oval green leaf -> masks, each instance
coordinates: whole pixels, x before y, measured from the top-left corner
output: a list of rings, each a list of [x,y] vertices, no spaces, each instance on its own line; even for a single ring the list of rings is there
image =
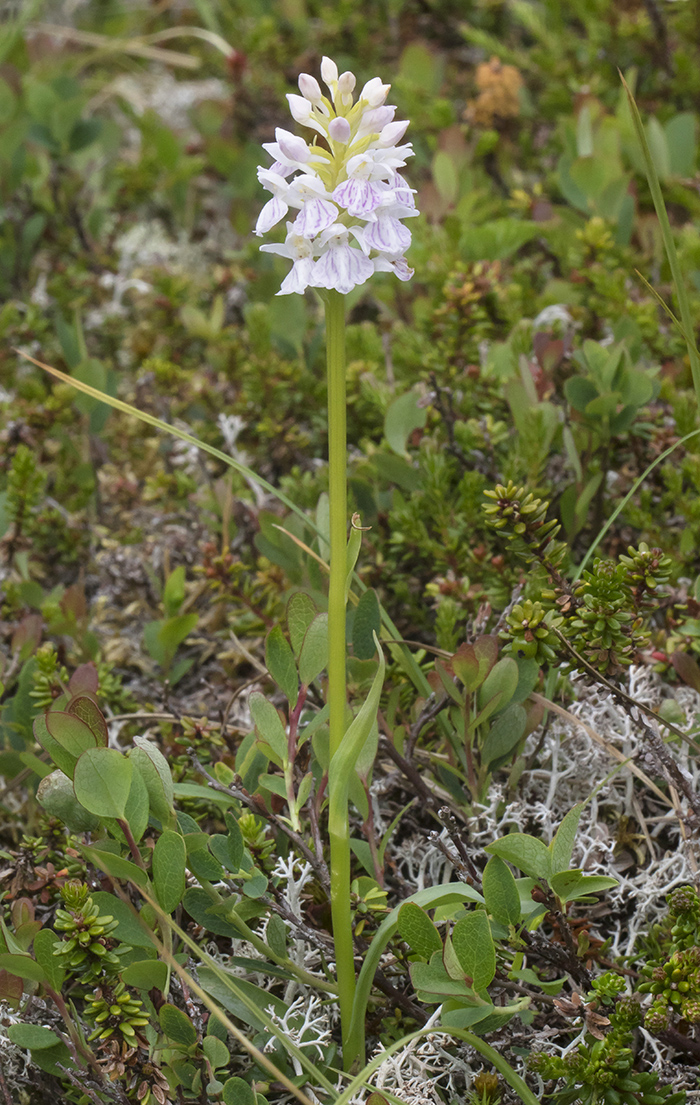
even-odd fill
[[[182,900],[186,886],[186,845],[181,835],[171,830],[166,830],[159,836],[154,849],[152,863],[152,876],[157,898],[164,912],[172,913]]]
[[[91,748],[81,754],[76,765],[73,780],[74,791],[77,799],[86,810],[100,817],[124,818],[132,781],[132,764],[118,749],[102,748]]]

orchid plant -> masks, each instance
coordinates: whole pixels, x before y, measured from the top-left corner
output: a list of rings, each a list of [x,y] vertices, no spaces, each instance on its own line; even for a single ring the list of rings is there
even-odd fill
[[[280,127],[275,131],[276,142],[263,145],[274,161],[270,168],[258,168],[259,181],[273,195],[260,212],[255,231],[260,236],[274,227],[291,211],[296,217],[287,223],[285,243],[261,245],[261,250],[288,258],[294,263],[277,294],[303,293],[309,286],[318,289],[325,303],[327,344],[330,566],[328,610],[328,692],[330,740],[329,813],[331,905],[345,1062],[352,1061],[350,1043],[355,977],[350,897],[351,864],[348,813],[348,776],[375,719],[384,662],[369,696],[354,722],[348,728],[346,681],[346,580],[349,566],[346,473],[345,295],[368,280],[374,272],[393,272],[403,282],[413,275],[404,257],[412,236],[402,220],[418,215],[412,191],[399,172],[413,152],[410,144],[400,144],[409,122],[393,120],[397,108],[386,103],[390,87],[377,78],[368,81],[354,101],[355,77],[350,71],[339,74],[335,62],[324,56],[320,72],[330,94],[326,97],[315,77],[303,73],[299,79],[300,95],[288,95],[293,119],[314,133],[311,143]]]

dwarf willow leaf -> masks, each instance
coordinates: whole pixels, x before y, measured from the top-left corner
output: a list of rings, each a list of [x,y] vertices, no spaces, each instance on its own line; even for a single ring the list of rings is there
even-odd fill
[[[521,916],[520,897],[515,879],[505,862],[497,855],[493,855],[487,864],[483,873],[482,886],[487,911],[496,921],[507,926],[517,924]]]
[[[299,655],[299,675],[303,685],[308,686],[326,667],[328,659],[328,616],[325,612],[316,615],[306,631]]]
[[[167,913],[173,912],[182,899],[186,888],[186,846],[181,834],[171,830],[165,830],[158,839],[153,852],[152,867],[152,876],[157,898],[163,910]]]
[[[288,757],[288,747],[287,736],[278,712],[272,703],[260,692],[254,692],[249,698],[249,707],[261,742],[266,746],[269,757],[278,767],[282,767]]]
[[[527,834],[519,833],[512,833],[486,846],[485,851],[511,863],[525,874],[535,878],[549,879],[551,872],[551,853],[545,844],[540,840]]]
[[[123,819],[131,788],[133,765],[123,754],[116,749],[92,747],[83,752],[76,764],[73,779],[73,784],[76,797],[84,808],[99,817]]]
[[[316,607],[312,599],[304,592],[299,591],[294,593],[289,600],[287,607],[287,623],[292,649],[298,658],[308,628],[317,613]]]
[[[275,625],[268,634],[265,643],[265,660],[267,668],[271,676],[285,695],[291,707],[295,706],[298,696],[299,680],[293,652],[279,625]]]
[[[495,976],[496,964],[495,947],[487,915],[484,910],[478,909],[458,921],[452,932],[452,945],[465,975],[471,979],[475,991],[480,992],[486,989]]]
[[[549,847],[551,855],[551,869],[554,874],[570,869],[576,834],[583,809],[583,804],[579,803],[569,810],[562,821]]]

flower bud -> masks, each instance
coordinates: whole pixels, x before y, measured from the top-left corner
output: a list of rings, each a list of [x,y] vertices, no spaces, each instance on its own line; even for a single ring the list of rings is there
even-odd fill
[[[405,134],[409,124],[409,120],[388,123],[381,131],[378,144],[379,148],[387,148],[396,145]]]
[[[350,125],[346,119],[341,117],[337,117],[329,123],[328,130],[330,136],[334,141],[345,144],[349,141],[351,134],[351,130]]]
[[[293,94],[287,94],[291,114],[295,121],[303,125],[308,125],[312,110],[312,104],[304,97]]]
[[[321,63],[321,74],[322,78],[328,87],[332,89],[338,80],[338,71],[337,66],[333,60],[324,56]]]
[[[356,77],[351,71],[345,71],[338,79],[338,91],[344,96],[353,92],[356,82]]]
[[[383,84],[380,78],[376,77],[366,83],[361,92],[360,99],[366,101],[371,108],[381,107],[385,101],[391,86]]]
[[[281,128],[276,128],[275,137],[281,152],[285,158],[291,161],[305,162],[309,160],[310,152],[305,141],[301,138]]]
[[[321,102],[322,94],[320,86],[315,78],[311,75],[302,73],[299,77],[298,82],[300,91],[303,97],[314,105]]]

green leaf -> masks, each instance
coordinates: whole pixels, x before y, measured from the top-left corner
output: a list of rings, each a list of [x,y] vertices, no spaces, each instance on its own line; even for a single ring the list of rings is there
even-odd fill
[[[147,790],[151,812],[164,824],[168,824],[172,816],[174,797],[172,776],[167,761],[157,746],[146,738],[138,736],[133,739],[135,747],[130,753],[129,757],[135,764],[144,781]]]
[[[316,615],[306,631],[299,655],[299,675],[303,685],[308,686],[326,667],[328,659],[328,613],[321,613]]]
[[[434,155],[432,166],[432,175],[435,186],[440,196],[446,203],[453,205],[459,197],[459,176],[454,158],[445,150],[440,150]]]
[[[224,1084],[222,1092],[222,1099],[225,1105],[256,1105],[256,1096],[254,1091],[251,1086],[240,1077],[231,1077]]]
[[[181,1046],[189,1048],[197,1043],[197,1032],[189,1017],[175,1006],[166,1002],[159,1010],[158,1017],[161,1029],[168,1038]]]
[[[133,764],[133,759],[128,757],[133,766],[129,796],[126,804],[124,816],[130,827],[134,840],[138,843],[141,839],[148,825],[149,817],[149,796],[145,781],[138,766]]]
[[[272,1006],[277,1016],[283,1017],[287,1011],[285,1003],[268,991],[234,975],[222,977],[219,972],[206,965],[199,969],[200,984],[217,1003],[230,1013],[258,1031],[269,1032],[267,1024],[257,1015]]]
[[[586,378],[579,376],[575,376],[568,379],[564,384],[564,394],[567,400],[576,411],[583,413],[586,409],[589,403],[596,399],[598,395],[598,391],[594,384]]]
[[[433,953],[438,952],[442,949],[442,941],[437,928],[425,911],[413,902],[407,902],[400,907],[398,915],[398,931],[402,938],[409,946],[413,953],[425,960],[429,961]]]
[[[214,1069],[219,1069],[225,1067],[230,1063],[231,1057],[229,1050],[225,1043],[213,1035],[207,1035],[202,1042],[202,1049],[206,1057]]]
[[[489,673],[479,691],[478,700],[482,716],[490,706],[489,714],[509,704],[518,685],[519,673],[517,664],[513,658],[505,657],[496,663]],[[494,700],[498,701],[497,706],[493,706]]]
[[[265,930],[265,939],[268,945],[277,956],[282,959],[286,958],[287,954],[287,927],[285,923],[279,915],[271,913],[268,918],[267,924]]]
[[[24,980],[42,983],[46,981],[46,975],[41,965],[30,956],[17,953],[0,953],[0,969],[4,969],[13,975]]]
[[[521,915],[520,898],[514,876],[508,867],[498,855],[493,855],[485,867],[483,874],[482,886],[487,912],[498,922],[507,926],[518,924]]]
[[[279,625],[277,625],[268,633],[265,644],[265,663],[272,678],[277,684],[285,695],[292,709],[298,700],[299,689],[299,680],[293,652]]]
[[[452,932],[452,945],[466,976],[472,979],[474,989],[478,992],[484,991],[494,978],[496,967],[495,947],[487,915],[483,909],[477,909],[458,921]]]
[[[225,821],[228,831],[228,846],[230,859],[232,866],[232,870],[237,871],[242,864],[244,851],[244,841],[240,828],[236,819],[230,811],[226,811],[225,816]]]
[[[258,778],[258,786],[263,789],[282,798],[287,799],[287,790],[284,778],[280,775],[264,774]]]
[[[41,1050],[52,1047],[60,1043],[58,1036],[50,1029],[40,1025],[25,1023],[18,1023],[7,1026],[7,1036],[15,1046],[32,1050]]]
[[[526,711],[521,705],[511,704],[496,720],[491,727],[481,748],[481,757],[483,764],[488,767],[495,762],[508,757],[514,750],[522,737],[526,727],[527,717]]]
[[[60,993],[66,973],[60,958],[54,954],[56,944],[60,942],[60,938],[52,929],[44,928],[36,934],[33,944],[33,951],[34,957],[42,969],[48,983],[54,991]]]
[[[577,870],[561,872],[551,877],[550,884],[555,893],[564,902],[578,900],[590,894],[596,894],[614,887],[618,885],[618,880],[612,877],[604,876],[588,876]]]
[[[165,830],[158,839],[153,852],[152,867],[152,876],[157,898],[164,912],[172,913],[182,900],[186,886],[186,847],[182,835],[172,830]]]
[[[451,979],[440,960],[427,963],[417,961],[409,964],[409,971],[412,983],[421,1000],[433,1001],[437,1002],[449,997],[460,997],[468,1000],[473,997],[472,988],[463,981],[458,979]]]
[[[513,864],[525,874],[536,878],[549,879],[551,872],[551,853],[545,844],[540,840],[527,834],[519,833],[511,833],[505,837],[493,842],[485,848],[486,852],[497,855],[502,859]]]
[[[511,702],[516,703],[522,703],[531,693],[537,684],[539,676],[540,668],[538,663],[535,659],[521,658],[517,658],[516,662],[518,669],[518,683],[512,697]]]
[[[224,877],[224,867],[207,848],[199,848],[188,853],[187,867],[199,881],[205,880],[216,882]]]
[[[58,817],[72,832],[81,833],[98,829],[100,825],[100,819],[87,811],[76,799],[71,779],[58,769],[41,779],[37,791],[37,801],[50,816]]]
[[[93,747],[82,753],[75,766],[73,784],[76,797],[83,807],[97,816],[102,817],[123,819],[131,787],[133,767],[130,761],[117,749]]]
[[[146,624],[143,632],[145,645],[150,655],[164,670],[170,667],[178,648],[197,625],[199,617],[195,612],[153,621]]]
[[[329,765],[329,789],[332,793],[335,788],[347,788],[359,756],[376,722],[378,706],[384,680],[385,664],[383,653],[377,641],[379,652],[379,665],[368,695],[344,736]],[[341,810],[345,804],[331,801],[331,819],[335,810],[336,816],[342,816]],[[329,823],[329,832],[336,832],[340,835],[348,830]]]
[[[139,921],[137,912],[126,902],[112,894],[105,891],[94,891],[91,896],[94,904],[99,906],[101,915],[110,915],[118,922],[117,927],[113,932],[114,937],[122,943],[134,947],[153,948],[155,944],[155,938],[149,926],[144,922]]]
[[[183,898],[183,905],[187,913],[208,932],[231,938],[240,939],[240,932],[233,924],[213,912],[214,904],[205,890],[197,887],[192,887],[187,889]]]
[[[287,623],[291,644],[294,654],[298,657],[308,628],[317,613],[316,607],[313,601],[305,592],[295,592],[290,598],[287,607]]]
[[[259,737],[269,757],[276,766],[281,767],[288,761],[288,738],[278,712],[272,703],[261,692],[254,692],[249,698],[249,708]]]
[[[400,456],[406,455],[406,443],[409,436],[414,430],[425,426],[427,419],[427,409],[418,406],[420,397],[416,391],[412,390],[396,398],[389,406],[385,415],[384,432],[387,441],[392,451]]]
[[[355,657],[362,660],[372,660],[376,653],[376,647],[374,641],[374,634],[379,636],[381,624],[380,609],[379,601],[375,591],[370,588],[362,594],[354,613],[352,633],[352,644]]]
[[[138,989],[149,990],[153,989],[164,991],[167,981],[167,964],[161,960],[153,959],[135,960],[120,971],[120,978],[128,986],[132,986]]]
[[[674,116],[664,126],[669,158],[669,169],[671,174],[675,176],[688,177],[692,176],[695,170],[695,162],[697,153],[696,132],[696,117],[694,112],[684,112]]]
[[[549,846],[551,857],[551,872],[555,874],[570,868],[574,845],[579,823],[583,810],[583,804],[579,803],[569,810],[560,824],[554,837]]]
[[[460,240],[460,253],[464,261],[490,261],[503,260],[515,253],[524,245],[541,233],[541,228],[535,223],[507,216],[492,220],[480,226],[470,226]]]
[[[651,115],[646,126],[646,133],[648,146],[657,174],[661,181],[666,181],[670,174],[670,154],[666,135],[660,123],[655,117]]]
[[[167,617],[170,618],[176,615],[184,600],[185,596],[185,569],[183,565],[179,565],[168,576],[163,592],[163,605]]]
[[[346,551],[346,571],[345,594],[345,600],[346,606],[352,584],[354,571],[361,547],[362,539],[362,529],[358,526],[352,523]]]
[[[45,715],[45,720],[48,731],[57,743],[71,756],[76,760],[85,750],[94,749],[97,745],[97,740],[94,734],[85,722],[73,714],[61,711],[51,711]]]
[[[114,878],[132,882],[140,887],[146,888],[149,884],[149,880],[145,871],[134,863],[110,852],[87,846],[82,846],[81,851],[87,860]]]

